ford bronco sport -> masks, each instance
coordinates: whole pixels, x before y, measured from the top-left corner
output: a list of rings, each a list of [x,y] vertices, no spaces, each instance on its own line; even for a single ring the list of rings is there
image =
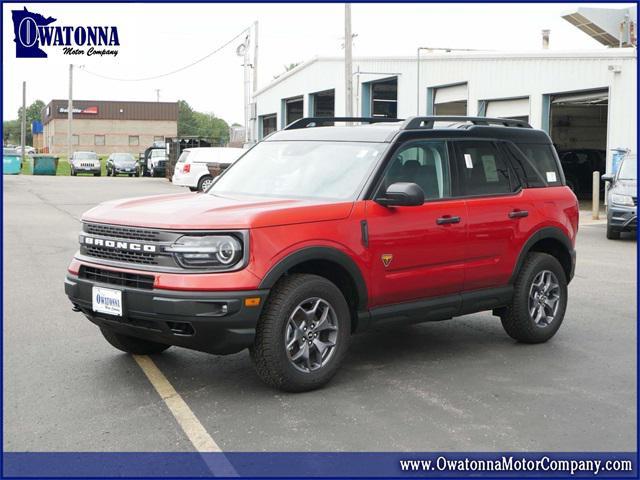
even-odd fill
[[[517,120],[464,117],[415,117],[404,121],[376,118],[304,118],[262,140],[221,175],[205,193],[174,194],[106,202],[83,214],[79,250],[69,266],[64,288],[74,307],[99,327],[106,340],[120,350],[136,354],[157,354],[174,345],[216,354],[229,354],[248,348],[259,376],[268,384],[287,391],[304,391],[322,386],[334,375],[347,351],[351,334],[374,325],[442,320],[478,311],[493,311],[510,337],[529,344],[550,340],[561,325],[567,304],[567,286],[574,273],[578,210],[576,197],[566,185],[561,166],[548,135]]]

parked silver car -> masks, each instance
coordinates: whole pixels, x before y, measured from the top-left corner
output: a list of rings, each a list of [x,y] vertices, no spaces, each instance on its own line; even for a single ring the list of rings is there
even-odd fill
[[[96,152],[81,151],[79,152],[74,152],[70,161],[71,175],[75,176],[79,173],[89,173],[95,176],[101,176],[101,164]]]

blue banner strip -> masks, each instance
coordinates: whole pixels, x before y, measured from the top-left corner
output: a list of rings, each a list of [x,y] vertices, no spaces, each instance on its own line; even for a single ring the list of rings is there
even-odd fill
[[[373,477],[400,478],[421,477],[440,478],[453,477],[519,478],[527,477],[564,478],[572,477],[638,478],[637,453],[633,452],[547,452],[528,453],[510,452],[483,453],[445,452],[441,453],[393,452],[369,453],[330,452],[242,453],[113,453],[99,452],[64,453],[4,452],[3,457],[3,477],[60,478],[87,477],[100,478],[131,477],[197,478],[212,477],[323,477],[336,478]]]

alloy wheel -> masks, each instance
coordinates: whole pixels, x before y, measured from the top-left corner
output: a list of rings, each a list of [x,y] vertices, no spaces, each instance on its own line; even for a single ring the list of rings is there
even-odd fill
[[[305,373],[316,371],[327,364],[335,351],[338,335],[338,320],[334,309],[329,302],[321,298],[313,297],[300,302],[294,309],[288,320],[285,330],[285,344],[288,358],[295,368]]]
[[[542,270],[534,278],[529,291],[528,307],[529,315],[537,327],[543,328],[549,326],[553,321],[557,313],[560,302],[560,298],[561,292],[558,280],[555,274],[548,270]]]

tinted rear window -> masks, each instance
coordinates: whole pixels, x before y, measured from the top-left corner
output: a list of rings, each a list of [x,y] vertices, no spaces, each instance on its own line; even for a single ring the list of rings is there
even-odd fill
[[[562,185],[562,180],[552,145],[542,144],[535,144],[517,143],[516,145],[520,151],[527,159],[522,159],[518,152],[515,152],[516,161],[514,164],[518,174],[529,187],[542,187],[546,185],[551,186],[557,186]]]
[[[190,153],[191,152],[185,151],[180,155],[180,156],[177,161],[177,163],[182,163],[186,162],[187,159]]]

